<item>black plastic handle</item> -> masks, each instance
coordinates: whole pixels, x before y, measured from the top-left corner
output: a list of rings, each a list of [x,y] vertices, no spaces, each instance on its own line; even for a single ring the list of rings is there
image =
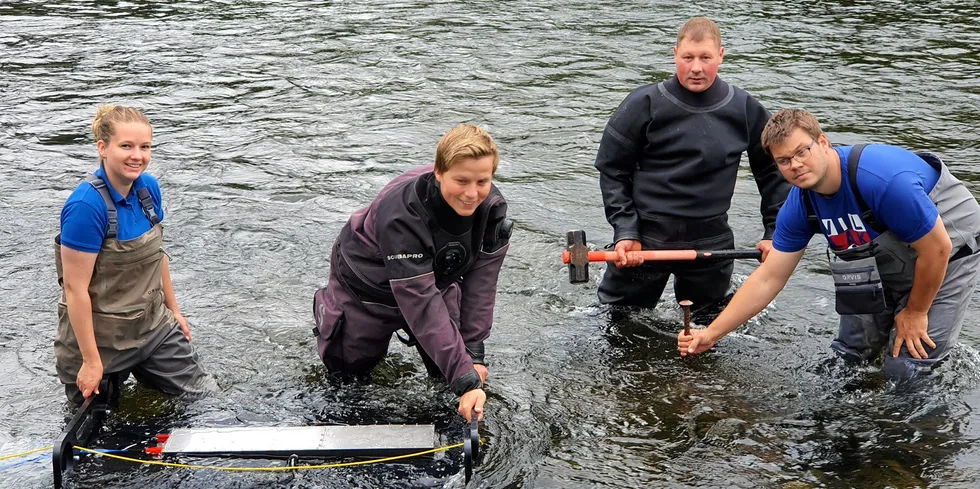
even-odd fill
[[[463,441],[464,447],[464,470],[465,482],[468,484],[471,479],[473,470],[473,466],[476,460],[479,456],[479,425],[478,414],[474,412],[469,425],[464,431],[464,437]]]
[[[55,489],[61,489],[64,478],[70,474],[74,464],[74,445],[88,445],[92,435],[96,433],[106,416],[109,401],[112,397],[113,384],[104,378],[100,383],[99,394],[94,394],[87,398],[73,416],[55,442],[52,454],[53,481]]]
[[[733,249],[731,250],[702,251],[698,251],[698,260],[713,260],[736,259],[755,259],[761,261],[762,259],[762,250],[739,250]]]

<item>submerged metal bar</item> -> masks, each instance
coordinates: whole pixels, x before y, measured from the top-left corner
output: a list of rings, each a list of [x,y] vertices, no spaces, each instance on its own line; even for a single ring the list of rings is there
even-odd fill
[[[162,437],[163,445],[158,453],[165,455],[263,457],[322,456],[344,457],[349,456],[391,456],[408,454],[436,448],[436,433],[433,425],[362,425],[358,426],[260,427],[177,429]]]

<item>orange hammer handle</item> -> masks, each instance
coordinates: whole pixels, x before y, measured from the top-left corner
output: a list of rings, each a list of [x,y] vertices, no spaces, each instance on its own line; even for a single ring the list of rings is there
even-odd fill
[[[748,258],[761,259],[761,250],[728,250],[708,251],[686,250],[644,250],[627,252],[627,256],[638,254],[646,261],[687,261],[701,259],[727,259]],[[588,256],[588,262],[613,262],[617,260],[617,254],[613,251],[589,251]],[[563,264],[571,264],[571,252],[565,249],[562,254]]]
[[[694,250],[644,250],[627,252],[627,255],[633,255],[638,254],[643,257],[645,261],[686,261],[698,259],[698,252]],[[617,253],[613,251],[589,251],[588,256],[589,262],[612,262],[617,260]],[[571,256],[570,252],[566,250],[562,254],[563,263],[567,264],[571,262]]]

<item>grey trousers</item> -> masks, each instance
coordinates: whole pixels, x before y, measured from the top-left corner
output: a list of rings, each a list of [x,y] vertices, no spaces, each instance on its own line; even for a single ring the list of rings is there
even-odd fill
[[[117,357],[106,369],[102,377],[115,384],[116,392],[131,374],[141,383],[168,395],[201,395],[218,390],[214,378],[204,370],[194,346],[183,334],[176,322],[172,327],[161,327],[154,331],[143,347],[132,351],[126,357]],[[64,383],[65,393],[70,402],[77,406],[84,402],[84,397],[75,383]]]
[[[964,322],[965,314],[980,274],[980,253],[954,260],[949,263],[944,280],[928,312],[928,334],[936,345],[935,349],[924,345],[929,358],[920,360],[911,357],[904,344],[897,358],[892,356],[897,333],[894,327],[894,316],[907,305],[908,296],[902,298],[895,310],[873,315],[841,315],[839,332],[831,345],[838,355],[846,360],[862,362],[874,359],[884,348],[883,370],[887,378],[895,380],[908,380],[922,374],[927,374],[940,362],[945,359],[956,343]]]

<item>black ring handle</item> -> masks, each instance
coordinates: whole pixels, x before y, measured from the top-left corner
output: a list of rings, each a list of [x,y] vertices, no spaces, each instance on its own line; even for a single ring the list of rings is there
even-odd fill
[[[52,453],[53,480],[55,489],[62,489],[65,478],[72,472],[74,465],[74,445],[87,445],[92,437],[100,429],[102,421],[106,418],[108,405],[112,398],[115,386],[104,377],[99,386],[99,394],[91,394],[77,410],[55,442]]]
[[[473,413],[472,419],[467,427],[464,431],[464,437],[463,441],[464,449],[464,470],[465,482],[468,484],[472,478],[473,466],[476,460],[479,456],[479,447],[480,443],[479,436],[479,422],[477,413]]]

